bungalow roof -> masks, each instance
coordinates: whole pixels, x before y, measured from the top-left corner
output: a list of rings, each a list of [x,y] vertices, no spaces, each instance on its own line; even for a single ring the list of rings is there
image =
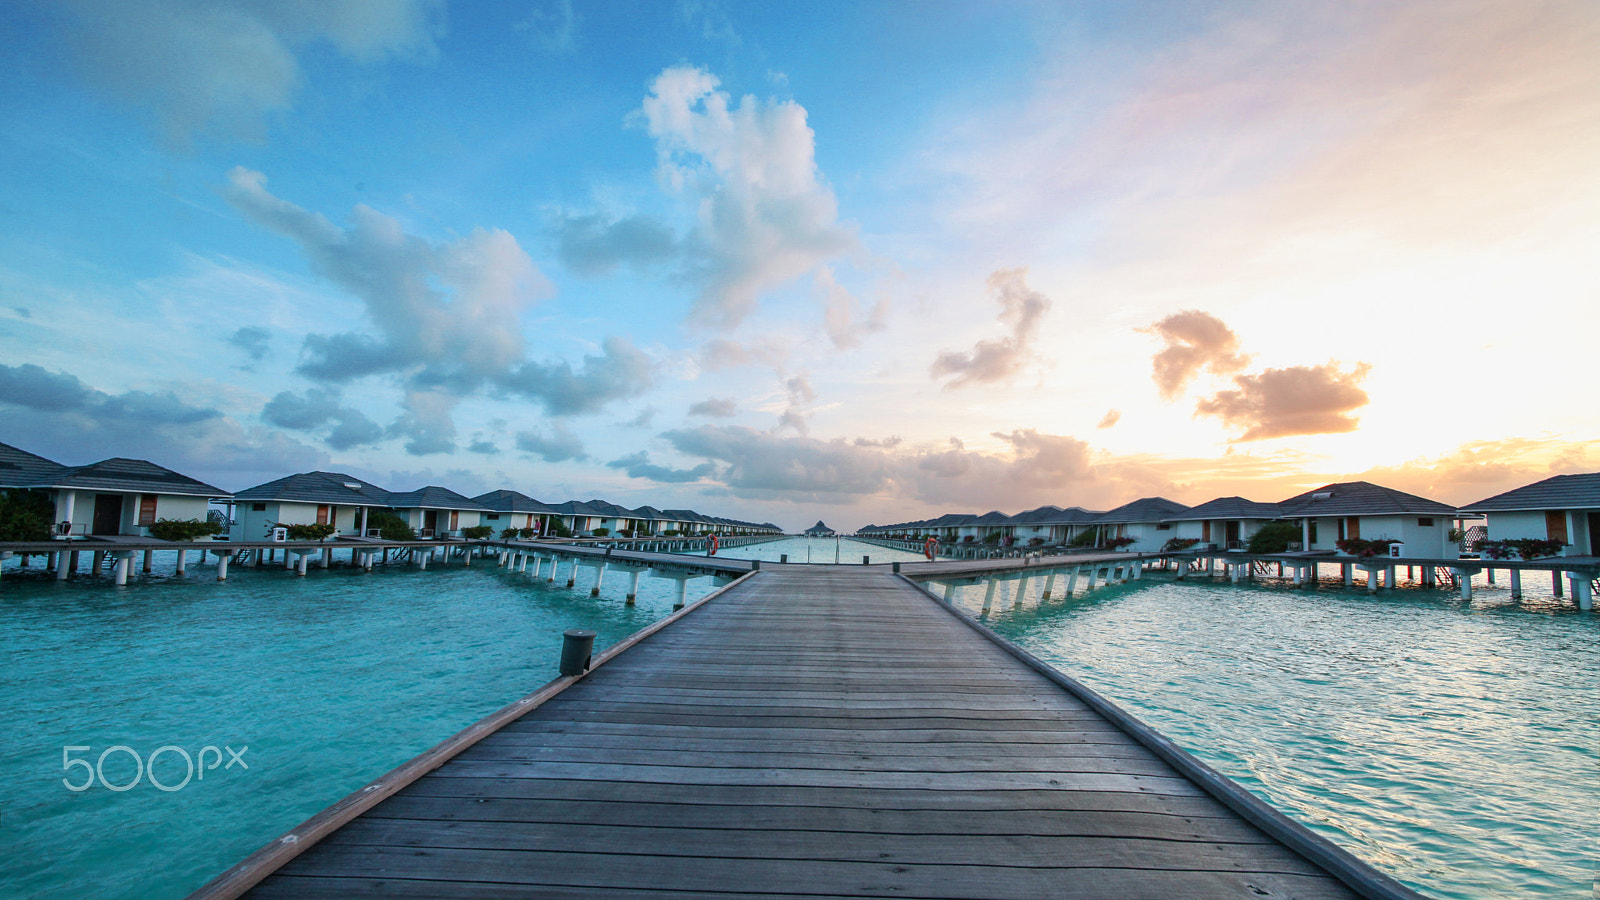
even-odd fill
[[[1108,524],[1123,524],[1159,522],[1187,510],[1188,506],[1160,497],[1142,498],[1093,517],[1092,522]]]
[[[230,493],[210,485],[148,461],[124,458],[112,458],[88,465],[64,468],[38,487],[45,487],[182,495],[221,499],[232,497]]]
[[[966,526],[1003,525],[1012,523],[1011,517],[997,510],[993,510],[984,514],[972,518],[962,525]]]
[[[1426,498],[1363,481],[1325,485],[1278,503],[1281,517],[1358,515],[1399,515],[1452,516],[1457,513],[1456,508]]]
[[[931,527],[958,527],[967,523],[970,520],[976,517],[972,514],[963,514],[949,513],[936,518],[927,524]]]
[[[1557,510],[1585,508],[1600,508],[1600,473],[1556,475],[1555,476],[1460,507],[1461,511],[1482,512]]]
[[[48,459],[0,442],[0,487],[24,488],[40,486],[60,475],[67,467]]]
[[[392,508],[401,509],[436,509],[493,512],[492,508],[447,488],[436,486],[427,486],[413,491],[391,494],[388,505]]]
[[[1217,498],[1167,518],[1167,521],[1193,521],[1215,519],[1275,519],[1281,516],[1279,504],[1258,502],[1235,496],[1221,498]]]
[[[479,495],[471,499],[497,512],[514,513],[550,513],[554,511],[549,505],[514,490],[502,489]]]
[[[358,506],[388,506],[389,492],[348,475],[316,471],[291,475],[248,488],[233,495],[236,501],[283,501],[325,504],[342,504]]]

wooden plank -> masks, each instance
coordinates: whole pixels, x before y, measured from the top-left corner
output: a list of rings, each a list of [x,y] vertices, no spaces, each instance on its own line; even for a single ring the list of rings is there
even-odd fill
[[[288,863],[259,887],[258,896],[744,896],[1346,898],[1353,894],[1304,857],[1242,819],[1085,701],[1028,667],[880,569],[773,568],[745,580],[695,617],[684,618],[402,789]]]

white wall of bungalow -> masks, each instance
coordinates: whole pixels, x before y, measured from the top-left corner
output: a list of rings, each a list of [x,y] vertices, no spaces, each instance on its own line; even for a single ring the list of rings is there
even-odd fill
[[[1302,530],[1302,545],[1305,550],[1337,551],[1337,542],[1347,538],[1399,540],[1404,544],[1402,552],[1409,557],[1452,559],[1459,557],[1459,546],[1448,538],[1458,512],[1454,507],[1392,489],[1364,482],[1352,482],[1324,486],[1280,503],[1284,518],[1298,521]]]
[[[1558,553],[1562,556],[1600,556],[1600,472],[1554,476],[1462,507],[1463,512],[1484,516],[1489,539],[1497,541],[1523,539],[1554,540],[1567,544]]]
[[[277,525],[332,524],[336,527],[335,536],[358,536],[363,533],[366,520],[366,507],[348,504],[324,504],[287,500],[272,500],[256,501],[244,500],[236,504],[229,533],[230,539],[236,541],[261,541],[271,538],[272,528]]]

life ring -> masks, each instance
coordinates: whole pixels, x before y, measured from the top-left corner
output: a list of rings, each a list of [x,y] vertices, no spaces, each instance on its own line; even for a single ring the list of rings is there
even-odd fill
[[[930,537],[925,541],[923,550],[927,559],[931,561],[936,559],[938,542],[935,537]]]
[[[714,556],[721,545],[718,536],[714,534],[710,536],[708,544],[708,556]]]

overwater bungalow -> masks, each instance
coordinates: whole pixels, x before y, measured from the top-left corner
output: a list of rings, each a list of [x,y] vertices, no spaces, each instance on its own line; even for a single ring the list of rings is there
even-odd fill
[[[1349,538],[1398,540],[1404,544],[1403,553],[1411,557],[1453,559],[1459,557],[1459,548],[1448,538],[1459,510],[1440,502],[1367,482],[1358,481],[1325,485],[1277,503],[1280,518],[1299,521],[1302,529],[1302,548],[1307,551],[1337,550],[1337,542]]]
[[[548,531],[550,518],[556,514],[551,506],[514,490],[503,489],[487,492],[471,499],[493,511],[481,514],[480,523],[494,527],[497,533],[507,528],[525,529],[536,528],[541,536]]]
[[[1557,540],[1567,545],[1558,552],[1562,556],[1600,556],[1600,473],[1557,475],[1462,507],[1462,514],[1486,518],[1488,536],[1490,540],[1538,539]]]
[[[335,536],[361,536],[367,533],[369,512],[374,509],[387,509],[391,492],[347,474],[316,471],[291,475],[248,488],[233,495],[234,508],[229,536],[233,541],[259,541],[269,538],[276,525],[331,524],[335,526]]]
[[[803,533],[808,537],[824,537],[834,535],[836,532],[820,520],[815,525],[807,529]]]
[[[1263,526],[1282,517],[1278,504],[1253,501],[1236,496],[1213,499],[1165,519],[1173,527],[1170,539],[1192,539],[1198,541],[1198,549],[1244,550],[1253,535]]]
[[[1132,542],[1126,545],[1127,550],[1137,552],[1159,551],[1173,535],[1173,527],[1167,519],[1190,509],[1184,505],[1159,496],[1136,500],[1095,516],[1089,523],[1099,530],[1099,542],[1103,544],[1109,538],[1131,538]]]
[[[461,529],[479,526],[484,514],[495,512],[489,507],[447,488],[436,486],[427,486],[413,491],[389,494],[389,508],[416,531],[421,538],[459,537]]]
[[[38,491],[47,495],[54,506],[53,520],[57,535],[90,536],[149,536],[148,527],[159,519],[206,520],[211,500],[225,500],[231,496],[228,492],[148,461],[117,457],[82,466],[67,466],[5,444],[0,444],[0,488]]]

